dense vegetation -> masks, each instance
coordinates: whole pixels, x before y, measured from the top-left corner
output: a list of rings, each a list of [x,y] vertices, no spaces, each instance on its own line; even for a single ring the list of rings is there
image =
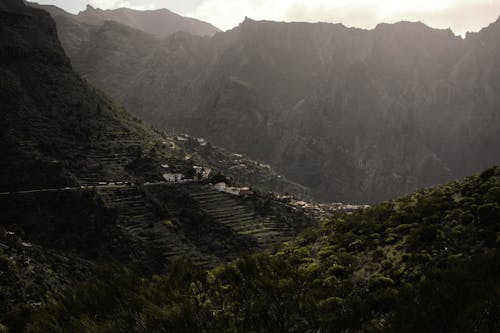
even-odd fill
[[[351,214],[345,214],[324,222],[320,229],[303,233],[297,240],[270,251],[241,258],[208,272],[199,270],[183,260],[172,266],[169,274],[148,279],[138,278],[133,272],[120,269],[102,271],[100,276],[67,291],[64,297],[39,308],[19,307],[2,318],[4,325],[11,328],[10,332],[403,332],[499,332],[500,325],[500,168],[496,167],[464,181],[421,191],[401,199],[385,203]]]

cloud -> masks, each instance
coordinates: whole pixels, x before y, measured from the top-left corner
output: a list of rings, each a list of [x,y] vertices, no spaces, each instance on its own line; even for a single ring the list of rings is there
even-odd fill
[[[279,21],[333,22],[361,28],[372,28],[377,24],[383,22],[391,23],[403,20],[412,21],[421,21],[434,28],[446,28],[451,27],[457,34],[463,34],[468,31],[476,31],[497,19],[500,14],[500,0],[38,0],[42,3],[54,4],[74,13],[85,8],[85,4],[89,3],[95,7],[106,9],[125,7],[137,9],[150,9],[167,8],[177,13],[202,19],[211,23],[224,30],[232,28],[242,22],[245,16],[255,19],[261,19]]]
[[[153,4],[142,1],[140,3],[120,0],[89,0],[89,4],[96,8],[107,9],[112,9],[124,7],[134,9],[141,10],[145,10],[154,9],[157,7]]]
[[[142,10],[151,9],[157,9],[166,8],[182,15],[190,11],[194,10],[197,6],[201,4],[203,0],[86,0],[93,6],[97,8],[106,9],[111,9],[123,7]]]
[[[70,12],[75,13],[85,9],[86,4],[89,4],[97,8],[106,9],[113,9],[121,7],[125,7],[137,9],[155,9],[166,8],[182,15],[195,9],[204,0],[31,0],[36,1],[42,4],[53,4]]]
[[[440,28],[446,28],[451,27],[457,34],[462,34],[468,31],[476,31],[491,22],[496,20],[500,14],[500,1],[496,0],[386,0],[309,0],[305,1],[293,0],[240,0],[236,1],[210,0],[204,0],[190,15],[213,23],[223,29],[229,29],[237,25],[247,16],[254,19],[260,19],[281,21],[332,22],[363,28],[373,28],[377,23],[384,22],[390,23],[403,20],[414,21],[421,21],[433,27]]]

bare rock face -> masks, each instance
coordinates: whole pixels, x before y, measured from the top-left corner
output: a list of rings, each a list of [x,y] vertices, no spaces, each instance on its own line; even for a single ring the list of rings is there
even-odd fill
[[[241,152],[270,164],[290,179],[311,188],[318,199],[330,201],[375,202],[395,197],[419,188],[452,180],[500,163],[500,151],[495,143],[500,139],[499,99],[500,93],[499,62],[498,22],[462,40],[448,30],[436,30],[419,23],[380,24],[373,30],[353,29],[339,24],[279,23],[247,19],[235,29],[206,38],[180,32],[161,40],[137,30],[110,25],[91,31],[86,42],[69,52],[74,68],[90,81],[122,102],[129,110],[156,126],[169,130],[186,132],[203,137],[227,149]],[[66,49],[71,50],[73,45],[64,43],[65,35],[76,33],[60,24],[58,28]]]

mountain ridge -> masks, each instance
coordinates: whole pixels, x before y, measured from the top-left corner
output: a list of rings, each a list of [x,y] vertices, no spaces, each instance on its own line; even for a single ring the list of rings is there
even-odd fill
[[[182,31],[202,36],[206,35],[210,36],[221,30],[209,23],[193,18],[181,16],[165,8],[153,10],[135,10],[128,8],[120,8],[109,10],[104,10],[88,6],[86,10],[78,13],[76,17],[83,22],[97,24],[107,20],[112,20],[158,36],[165,37],[175,32]]]
[[[131,77],[108,80],[114,75],[102,59],[128,59],[118,46],[114,55],[102,48],[93,48],[93,57],[71,57],[76,70],[126,105],[130,111],[154,125],[172,132],[184,132],[207,139],[215,144],[233,151],[239,151],[270,165],[293,181],[311,188],[315,197],[324,201],[352,201],[360,203],[376,202],[406,193],[419,188],[448,181],[473,173],[499,162],[499,154],[487,151],[488,142],[495,142],[499,125],[494,115],[495,102],[490,88],[496,91],[495,78],[489,76],[487,66],[496,66],[493,57],[486,59],[479,39],[469,36],[464,39],[445,29],[433,29],[421,23],[405,22],[379,25],[371,30],[348,28],[340,24],[320,23],[283,23],[267,21],[255,21],[248,18],[237,27],[206,40],[184,35],[171,36],[147,50],[140,50],[151,55],[141,58],[145,61],[128,68]],[[125,35],[115,31],[115,39],[134,40],[133,34]],[[490,53],[495,54],[496,41],[489,37]],[[471,83],[469,72],[483,77]],[[485,36],[497,26],[494,22],[489,29],[478,34]],[[474,135],[474,128],[484,128]]]
[[[74,20],[81,24],[93,26],[99,26],[108,21],[114,21],[162,38],[177,32],[182,31],[201,36],[211,36],[220,30],[211,24],[194,18],[182,16],[171,11],[165,8],[153,10],[136,10],[124,7],[115,9],[110,9],[104,10],[87,5],[86,9],[76,14],[70,13],[54,5],[42,5],[32,2],[26,2],[30,5],[39,7],[48,11],[55,16],[61,16],[67,19]]]

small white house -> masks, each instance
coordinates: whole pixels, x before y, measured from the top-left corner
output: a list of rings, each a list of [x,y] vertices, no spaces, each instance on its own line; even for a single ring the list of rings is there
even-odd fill
[[[225,182],[220,182],[215,184],[214,183],[214,188],[219,191],[225,191],[227,186]]]
[[[248,187],[244,187],[238,188],[240,187],[233,187],[227,186],[227,184],[223,182],[215,183],[214,187],[216,190],[230,194],[238,196],[241,195],[246,195],[253,194],[253,192]]]
[[[239,188],[235,187],[226,187],[225,192],[233,195],[239,195],[240,193],[240,192]]]
[[[249,187],[241,187],[243,188],[239,188],[239,195],[248,195],[253,194],[253,193]]]
[[[162,175],[164,179],[168,182],[179,182],[182,180],[183,176],[183,174],[177,173],[165,173]]]

